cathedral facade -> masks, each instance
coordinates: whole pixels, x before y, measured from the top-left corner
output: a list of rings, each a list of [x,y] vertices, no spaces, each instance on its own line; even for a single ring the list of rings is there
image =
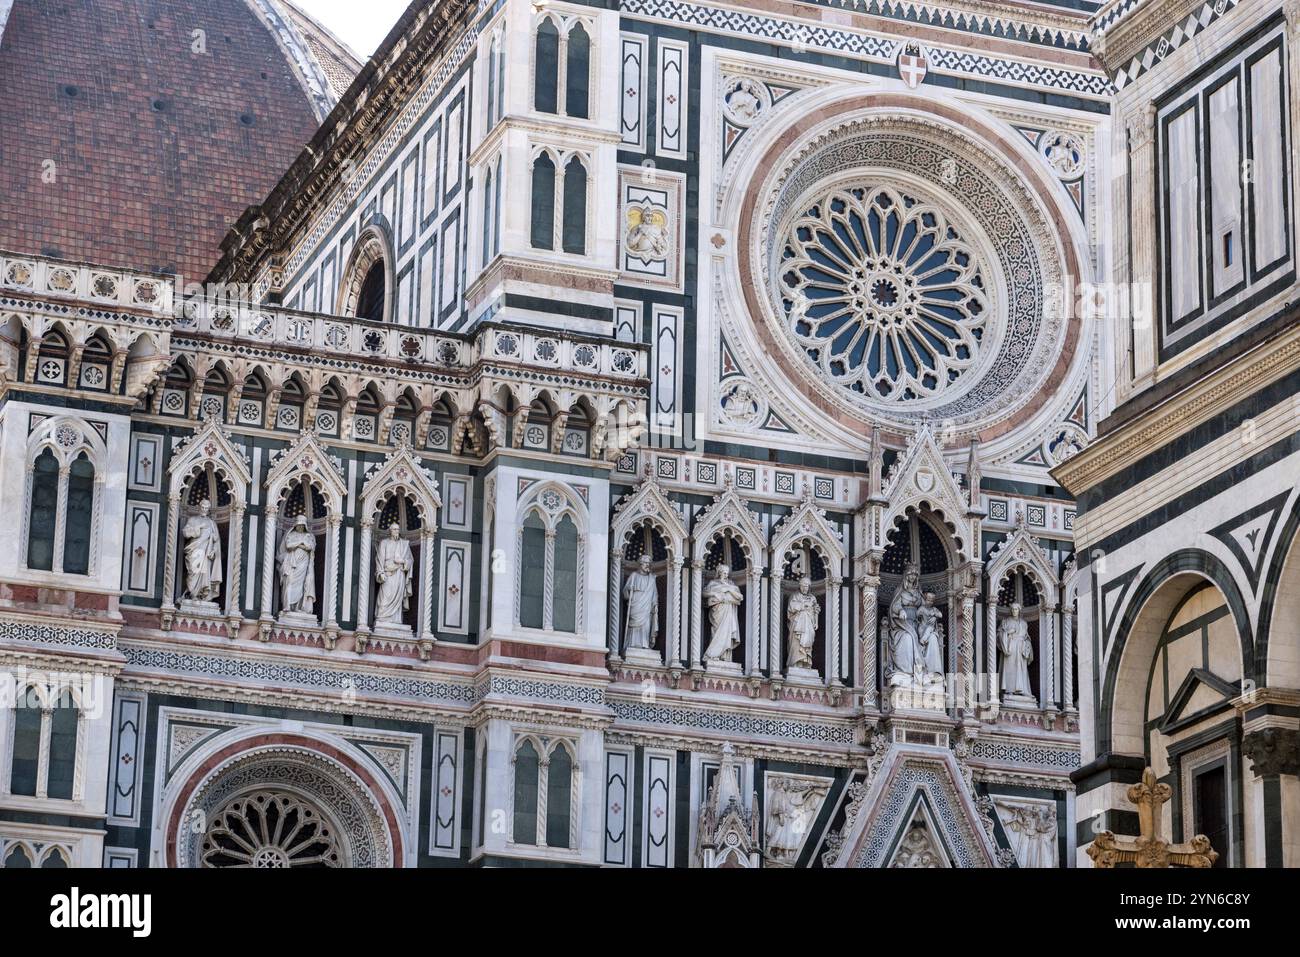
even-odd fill
[[[7,867],[572,866],[638,867],[1086,867],[1093,835],[1138,833],[1124,790],[1149,764],[1173,792],[1165,833],[1206,833],[1227,865],[1295,864],[1300,818],[1295,761],[1300,651],[1294,619],[1296,507],[1292,177],[1294,4],[1142,0],[1084,3],[702,0],[416,0],[364,68],[352,63],[287,3],[249,2],[324,121],[268,192],[234,220],[202,276],[90,251],[58,256],[43,243],[0,252],[0,513],[10,516],[11,548],[0,550],[0,655],[10,700],[0,712],[0,864]]]

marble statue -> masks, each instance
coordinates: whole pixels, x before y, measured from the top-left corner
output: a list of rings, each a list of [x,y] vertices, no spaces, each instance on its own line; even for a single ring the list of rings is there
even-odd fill
[[[183,535],[185,539],[184,558],[186,575],[185,586],[186,596],[200,602],[215,602],[218,598],[222,576],[222,563],[221,546],[218,527],[210,516],[211,500],[203,499],[199,513],[189,517],[183,529]]]
[[[315,592],[314,575],[314,555],[316,544],[315,536],[310,532],[304,514],[296,518],[293,528],[283,536],[277,559],[279,567],[281,610],[286,613],[310,615],[314,613]]]
[[[766,805],[765,848],[768,859],[773,863],[791,865],[795,863],[829,787],[829,781],[797,777],[769,776]]]
[[[730,653],[741,642],[738,613],[743,597],[739,587],[729,580],[730,568],[726,565],[718,565],[716,577],[703,588],[703,595],[709,610],[709,618],[712,630],[712,638],[704,654],[704,660],[729,660]]]
[[[1021,616],[1021,605],[1014,602],[1011,606],[1011,615],[1001,623],[998,633],[998,645],[1001,656],[1000,680],[1002,693],[1008,696],[1033,697],[1028,667],[1033,660],[1034,654],[1027,623]]]
[[[787,668],[813,669],[812,653],[819,616],[819,609],[816,597],[810,594],[811,580],[806,575],[799,580],[799,591],[789,599],[786,616],[788,628]]]
[[[379,586],[376,598],[376,625],[403,625],[403,613],[408,606],[413,591],[411,577],[413,566],[413,555],[409,542],[400,537],[400,529],[394,522],[390,527],[389,537],[378,544],[376,551],[376,580]]]
[[[919,655],[923,674],[927,676],[941,675],[944,670],[942,653],[943,649],[943,636],[942,611],[934,605],[936,595],[932,592],[925,592],[923,603],[917,614]]]
[[[1057,830],[1057,821],[1054,807],[1050,804],[1038,802],[1018,802],[999,800],[994,803],[1002,822],[1010,845],[1021,868],[1053,868],[1058,865]]]
[[[642,555],[637,568],[628,576],[623,589],[623,598],[626,604],[625,649],[649,649],[654,647],[658,631],[658,593],[657,582],[651,571],[651,560],[649,555]]]
[[[919,687],[938,684],[943,682],[943,641],[942,612],[934,606],[933,592],[922,593],[919,584],[919,568],[912,562],[906,566],[902,582],[891,601],[887,615],[881,626],[882,643],[889,662],[889,683],[895,687]]]

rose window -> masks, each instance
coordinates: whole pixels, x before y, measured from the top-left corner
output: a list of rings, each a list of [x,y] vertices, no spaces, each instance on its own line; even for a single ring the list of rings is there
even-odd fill
[[[778,295],[789,333],[822,373],[837,384],[877,401],[904,403],[932,398],[949,388],[978,363],[991,312],[984,267],[973,243],[937,206],[888,186],[854,186],[830,191],[805,208],[784,230],[778,265]]]
[[[204,838],[201,861],[205,868],[240,868],[339,867],[344,864],[333,828],[312,805],[293,795],[277,792],[259,792],[232,800],[213,819]]]

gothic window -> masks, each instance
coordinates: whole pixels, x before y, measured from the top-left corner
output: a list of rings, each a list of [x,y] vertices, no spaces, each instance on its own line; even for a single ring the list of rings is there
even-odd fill
[[[589,36],[581,23],[576,23],[570,30],[567,37],[566,66],[566,87],[565,110],[568,116],[576,118],[587,118],[589,114],[590,54],[590,40]]]
[[[557,91],[559,79],[559,61],[560,33],[556,21],[550,17],[546,17],[538,25],[535,42],[534,85],[534,107],[537,112],[548,113],[556,113],[558,109]]]
[[[543,628],[544,581],[540,570],[544,569],[547,546],[546,526],[539,512],[534,511],[525,518],[522,535],[522,561],[520,591],[520,624],[525,627]]]
[[[502,115],[502,101],[506,85],[506,56],[504,56],[504,46],[503,31],[499,29],[494,31],[490,42],[487,46],[487,129],[497,125]]]
[[[394,259],[388,232],[381,219],[366,228],[357,239],[343,274],[344,278],[339,291],[339,314],[374,321],[389,321],[393,294],[391,272]]]
[[[111,367],[113,355],[112,347],[102,332],[97,332],[87,341],[83,354],[78,377],[77,387],[97,391],[108,391],[111,385]]]
[[[258,427],[268,423],[263,422],[268,390],[265,380],[259,372],[255,371],[246,377],[241,390],[235,421],[241,426]]]
[[[583,22],[577,19],[563,20],[552,14],[540,19],[536,30],[534,48],[534,109],[539,113],[561,114],[584,120],[590,116],[590,91],[592,66],[591,36]]]
[[[517,740],[512,762],[513,781],[512,785],[513,811],[511,839],[513,843],[568,849],[575,847],[577,823],[574,819],[575,796],[579,786],[575,748],[572,742],[562,739],[549,739],[526,735]]]
[[[514,800],[513,837],[516,843],[537,844],[537,819],[540,767],[540,757],[532,739],[524,739],[517,748],[514,757]]]
[[[230,378],[219,366],[210,370],[204,381],[203,391],[197,415],[200,420],[214,419],[219,421],[224,419],[227,397],[231,385]]]
[[[490,163],[485,174],[483,191],[482,252],[481,250],[482,263],[485,268],[496,253],[496,239],[495,235],[496,221],[495,204],[497,197],[494,182],[494,167]]]
[[[9,787],[9,793],[19,796],[71,800],[75,798],[76,768],[80,750],[81,713],[74,695],[66,687],[47,700],[44,691],[31,686],[19,689],[14,716]]]
[[[582,255],[586,253],[586,212],[587,190],[587,170],[580,158],[573,156],[566,165],[564,174],[563,197],[562,247],[564,252]]]
[[[306,401],[306,391],[300,379],[296,373],[285,380],[281,388],[279,403],[276,410],[274,423],[269,422],[265,423],[266,427],[288,430],[297,433],[303,426],[303,412]]]
[[[541,150],[533,160],[530,241],[533,248],[553,250],[558,248],[565,253],[581,255],[586,254],[587,213],[589,186],[589,172],[584,158],[576,153],[558,158],[548,150]],[[561,213],[557,222],[557,207]]]
[[[63,574],[89,575],[92,571],[95,527],[97,521],[96,462],[102,451],[102,438],[67,419],[56,418],[43,423],[29,440],[29,468],[26,513],[25,542],[20,545],[19,554],[25,555],[28,569]]]
[[[4,869],[29,869],[33,867],[32,859],[26,847],[20,844],[16,844],[9,850],[4,859],[3,865]]]
[[[379,415],[382,407],[381,400],[372,384],[361,391],[356,404],[356,410],[353,420],[352,438],[358,441],[369,442],[374,442],[378,440]]]
[[[965,229],[933,204],[889,186],[867,183],[828,191],[796,216],[788,227],[780,254],[780,302],[790,335],[826,378],[856,393],[893,403],[922,401],[948,389],[976,365],[990,315],[985,266]]]
[[[33,690],[29,689],[20,695],[20,706],[14,711],[15,719],[11,767],[10,794],[36,797],[39,771],[40,742],[43,724],[41,703]]]
[[[69,471],[63,558],[63,572],[70,574],[84,575],[89,573],[90,544],[93,515],[95,478],[95,470],[84,451],[72,464]]]
[[[69,348],[67,336],[57,331],[46,332],[38,351],[35,381],[40,384],[66,386],[69,358]]]
[[[315,420],[316,431],[323,436],[337,437],[340,433],[341,421],[344,402],[342,389],[337,382],[332,381],[323,388],[318,404]]]
[[[204,868],[331,868],[344,866],[344,856],[335,829],[318,807],[295,794],[263,790],[233,799],[214,816],[203,841],[201,864]]]
[[[571,847],[571,828],[570,813],[573,791],[573,760],[566,746],[562,743],[554,746],[550,754],[547,771],[547,788],[546,845],[553,847]]]
[[[522,506],[517,547],[519,559],[516,586],[519,595],[518,624],[522,627],[577,634],[582,628],[582,599],[584,584],[584,516],[567,494],[554,484],[547,484],[529,495]]]
[[[47,777],[47,797],[68,800],[72,799],[77,751],[78,713],[75,707],[65,705],[53,709],[50,714],[50,728],[49,761]]]
[[[158,411],[162,414],[183,417],[187,415],[190,391],[193,384],[192,373],[184,361],[177,361],[169,370],[163,387],[155,396]]]
[[[360,289],[356,314],[357,318],[381,322],[384,317],[385,279],[383,263],[376,263],[370,267],[365,276]]]
[[[47,852],[40,865],[41,869],[65,869],[70,867],[66,852],[62,848],[54,847]]]
[[[556,171],[555,164],[549,153],[541,152],[534,160],[532,171],[532,194],[530,242],[535,249],[554,249]]]
[[[44,449],[37,458],[32,473],[32,489],[30,501],[27,564],[29,569],[49,571],[53,569],[54,545],[59,480],[57,460],[51,449]]]

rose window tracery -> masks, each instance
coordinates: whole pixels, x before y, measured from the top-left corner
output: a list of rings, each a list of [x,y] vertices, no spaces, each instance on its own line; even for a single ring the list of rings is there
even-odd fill
[[[891,186],[857,185],[825,192],[788,226],[780,259],[781,305],[792,335],[822,372],[838,384],[879,399],[901,402],[935,396],[976,364],[990,313],[984,266],[976,250],[939,207]]]
[[[300,798],[288,793],[263,791],[239,797],[228,803],[213,819],[207,831],[202,848],[201,865],[210,868],[314,868],[342,866],[342,856],[334,829],[317,808]]]

